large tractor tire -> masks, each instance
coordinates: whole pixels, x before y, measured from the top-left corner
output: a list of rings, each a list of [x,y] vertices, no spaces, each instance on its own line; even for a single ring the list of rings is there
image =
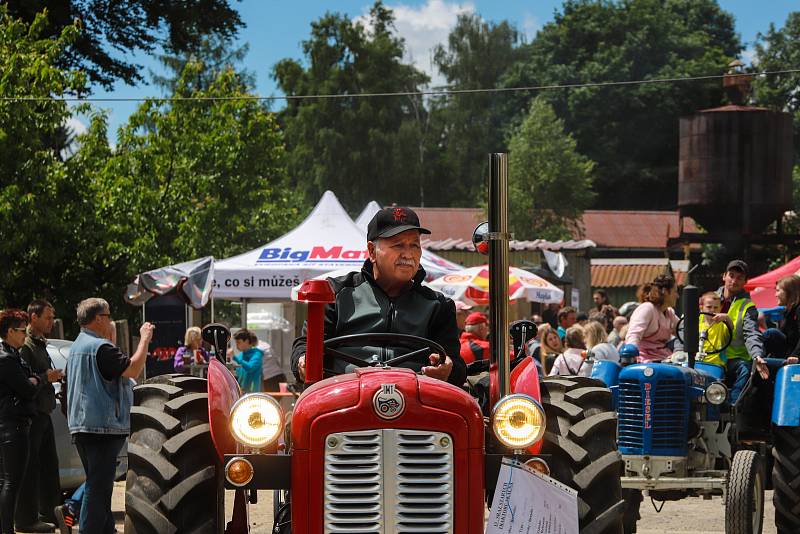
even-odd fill
[[[543,379],[541,386],[542,402],[547,418],[547,427],[544,437],[542,453],[550,455],[549,464],[552,477],[577,490],[580,534],[621,534],[623,526],[622,522],[625,504],[622,498],[620,478],[623,470],[623,463],[616,446],[616,433],[617,419],[613,409],[611,392],[600,381],[582,377],[554,377]]]
[[[207,381],[201,378],[181,375],[163,375],[150,380],[134,388],[134,406],[131,412],[131,433],[128,449],[128,468],[126,484],[126,502],[125,533],[130,534],[217,533],[222,520],[219,508],[224,499],[217,478],[218,461],[210,434],[208,411]]]
[[[775,511],[775,524],[777,528],[778,534],[792,534],[800,532],[800,427],[785,427],[773,426],[773,453],[774,463],[772,472],[773,500]]]
[[[728,485],[725,497],[725,530],[726,534],[761,534],[763,527],[764,487],[763,472],[761,461],[755,451],[741,450],[735,453],[728,475]]]

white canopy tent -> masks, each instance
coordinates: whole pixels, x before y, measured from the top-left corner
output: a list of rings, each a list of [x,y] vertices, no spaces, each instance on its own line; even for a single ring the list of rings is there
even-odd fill
[[[367,255],[364,233],[355,224],[331,191],[326,191],[309,216],[296,228],[272,242],[240,255],[219,261],[215,265],[215,286],[213,292],[214,298],[229,299],[272,299],[289,300],[292,288],[303,281],[334,270],[348,268],[359,270]]]
[[[420,264],[425,270],[428,281],[432,280],[453,272],[461,271],[464,267],[443,258],[426,249],[423,249]],[[366,237],[368,223],[372,218],[381,208],[379,204],[373,200],[368,203],[357,218],[355,224]],[[424,221],[421,221],[421,226],[425,226]]]

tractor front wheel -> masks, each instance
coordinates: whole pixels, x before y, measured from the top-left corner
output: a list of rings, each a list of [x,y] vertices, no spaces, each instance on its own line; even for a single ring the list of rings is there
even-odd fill
[[[740,450],[735,453],[728,477],[728,485],[725,497],[726,518],[725,527],[726,534],[761,534],[763,526],[764,487],[762,464],[756,452],[748,450]]]
[[[800,427],[789,427],[773,426],[773,453],[774,463],[772,473],[772,484],[774,489],[773,500],[775,511],[775,523],[779,534],[787,534],[800,532]]]
[[[583,377],[555,377],[542,379],[541,396],[547,419],[547,424],[542,453],[551,455],[549,462],[552,477],[577,490],[580,534],[618,534],[622,533],[625,504],[622,498],[621,488],[622,460],[616,446],[616,433],[617,419],[612,406],[612,394],[600,381]]]
[[[207,381],[202,378],[178,375],[163,375],[150,380],[134,388],[134,405],[131,411],[131,435],[129,441],[125,509],[125,532],[135,534],[217,533],[222,522],[220,508],[223,498],[217,478],[218,459],[211,439],[208,417]]]

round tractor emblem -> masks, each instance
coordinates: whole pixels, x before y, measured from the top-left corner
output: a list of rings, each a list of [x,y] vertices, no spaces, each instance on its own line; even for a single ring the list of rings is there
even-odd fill
[[[401,392],[397,389],[395,384],[382,384],[380,389],[376,392],[373,398],[373,404],[375,412],[379,417],[387,420],[391,420],[400,416],[403,412],[405,408],[405,399]]]

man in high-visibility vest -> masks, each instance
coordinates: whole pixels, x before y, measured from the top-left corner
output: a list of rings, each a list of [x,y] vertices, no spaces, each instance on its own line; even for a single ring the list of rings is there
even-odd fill
[[[721,299],[721,312],[711,320],[717,322],[725,320],[725,316],[729,317],[733,325],[733,337],[729,346],[725,351],[728,383],[732,383],[730,394],[731,403],[735,403],[746,385],[750,375],[753,361],[755,361],[756,369],[763,379],[768,378],[769,372],[764,356],[762,337],[758,325],[758,311],[744,288],[747,281],[748,267],[744,261],[737,259],[730,261],[722,278],[724,284],[717,291]]]

